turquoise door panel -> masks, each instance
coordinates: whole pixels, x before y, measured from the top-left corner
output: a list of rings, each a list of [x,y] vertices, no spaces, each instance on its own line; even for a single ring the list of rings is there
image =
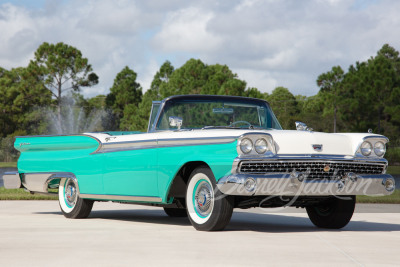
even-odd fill
[[[115,152],[105,153],[105,170],[103,179],[105,194],[116,195],[145,196],[159,196],[157,181],[157,148],[148,148],[146,149],[141,149]]]

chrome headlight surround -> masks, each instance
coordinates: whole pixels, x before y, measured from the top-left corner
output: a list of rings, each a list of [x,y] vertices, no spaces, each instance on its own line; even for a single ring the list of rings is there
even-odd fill
[[[386,144],[389,140],[389,139],[383,136],[368,136],[363,138],[363,141],[359,146],[356,153],[356,156],[360,157],[377,158],[383,158],[386,152]]]
[[[273,156],[276,152],[274,142],[272,137],[270,134],[262,133],[250,133],[242,135],[238,140],[237,149],[239,156],[247,157],[248,156]],[[250,146],[251,143],[251,148]]]

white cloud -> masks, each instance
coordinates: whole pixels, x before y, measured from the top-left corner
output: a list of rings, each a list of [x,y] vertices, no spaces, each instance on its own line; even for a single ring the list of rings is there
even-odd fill
[[[211,52],[216,50],[220,45],[221,41],[219,37],[211,33],[207,28],[208,23],[214,16],[213,12],[201,10],[201,9],[191,7],[173,12],[167,15],[167,17],[164,22],[159,33],[154,38],[153,45],[158,49],[165,51],[188,51],[198,53]]]
[[[400,51],[400,36],[396,33],[400,27],[400,2],[394,1],[324,0],[293,1],[259,0],[229,1],[185,1],[181,0],[159,1],[97,0],[85,1],[72,0],[68,1],[52,1],[38,2],[38,6],[9,3],[0,5],[0,66],[8,69],[27,65],[37,47],[45,41],[53,43],[64,42],[80,49],[100,78],[100,84],[92,88],[85,88],[82,92],[88,96],[108,93],[116,74],[127,65],[138,73],[138,80],[146,91],[159,67],[165,60],[170,60],[177,69],[191,57],[198,57],[207,64],[226,64],[251,86],[270,93],[277,86],[285,86],[295,94],[314,95],[318,90],[315,81],[318,75],[329,70],[332,66],[339,65],[346,69],[357,61],[365,60],[372,56],[387,42]]]

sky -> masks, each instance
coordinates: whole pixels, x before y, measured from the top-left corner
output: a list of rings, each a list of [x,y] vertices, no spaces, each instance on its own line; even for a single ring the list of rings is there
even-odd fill
[[[148,89],[155,74],[167,59],[177,69],[191,58],[200,59],[207,65],[218,64],[226,65],[241,79],[246,81],[248,87],[256,87],[262,92],[271,93],[277,86],[284,86],[294,94],[313,96],[319,91],[315,81],[319,75],[338,65],[345,70],[357,61],[364,61],[373,56],[386,42],[400,51],[400,1],[368,0],[231,0],[227,1],[213,0],[147,0],[143,1],[125,0],[87,0],[30,0],[12,1],[0,0],[0,67],[8,69],[26,66],[34,57],[35,50],[44,42],[54,43],[63,42],[79,49],[89,61],[100,80],[98,85],[90,88],[83,88],[82,93],[87,97],[108,93],[116,74],[126,66],[134,70],[138,75],[137,81],[142,85],[144,92]]]

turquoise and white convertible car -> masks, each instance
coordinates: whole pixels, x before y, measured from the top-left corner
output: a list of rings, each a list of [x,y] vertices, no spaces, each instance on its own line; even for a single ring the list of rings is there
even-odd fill
[[[108,201],[157,206],[162,207],[170,217],[187,217],[197,230],[221,230],[229,223],[234,208],[295,206],[305,208],[313,224],[323,228],[342,228],[349,222],[354,211],[356,195],[390,195],[395,189],[395,181],[386,171],[388,163],[384,158],[388,139],[381,135],[366,133],[327,133],[315,132],[303,123],[297,122],[297,130],[283,130],[266,101],[257,99],[227,96],[188,95],[170,97],[161,101],[153,102],[147,133],[117,132],[88,133],[66,136],[35,136],[17,137],[14,147],[21,152],[18,162],[18,173],[4,175],[5,188],[24,188],[33,193],[58,192],[61,211],[68,218],[85,218],[90,214],[94,201]]]

